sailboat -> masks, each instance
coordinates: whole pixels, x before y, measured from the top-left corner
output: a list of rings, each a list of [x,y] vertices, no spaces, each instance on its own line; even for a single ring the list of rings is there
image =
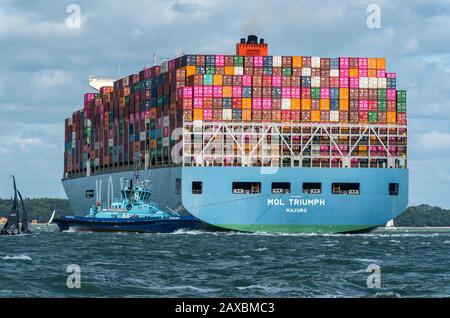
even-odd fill
[[[4,226],[0,231],[0,235],[10,235],[27,234],[31,234],[29,227],[29,220],[27,211],[25,207],[21,193],[17,190],[15,178],[16,177],[12,176],[13,180],[14,191],[14,195],[13,206],[9,215],[7,221]],[[22,224],[20,224],[20,212],[18,198],[20,198],[22,208],[23,212],[22,220]]]
[[[386,229],[395,229],[394,221],[393,219],[389,221],[388,221],[385,226]]]
[[[56,213],[56,210],[54,210],[47,224],[48,225],[50,225],[52,223]]]

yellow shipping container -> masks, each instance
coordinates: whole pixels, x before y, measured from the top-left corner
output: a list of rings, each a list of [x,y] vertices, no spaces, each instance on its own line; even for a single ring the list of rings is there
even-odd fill
[[[213,76],[213,85],[215,86],[219,86],[223,85],[223,76],[221,75],[217,75],[217,74]]]
[[[243,111],[242,109],[242,120],[245,121],[251,121],[252,119],[252,110],[248,109],[244,109]]]
[[[320,111],[318,110],[315,110],[311,111],[311,122],[320,122]]]
[[[193,75],[197,74],[196,73],[196,66],[186,66],[186,77]]]
[[[377,58],[376,61],[376,68],[379,70],[385,70],[386,68],[386,62],[385,58]]]
[[[355,78],[359,77],[359,73],[358,69],[352,68],[353,69],[349,69],[349,77],[354,78]]]
[[[225,75],[234,75],[234,66],[225,66]]]
[[[194,109],[193,114],[193,120],[203,120],[203,109]]]
[[[322,110],[327,111],[325,110],[330,110],[330,100],[328,99],[320,99],[320,110]]]
[[[390,124],[396,124],[397,119],[396,114],[396,112],[387,112],[387,123]]]
[[[302,57],[300,56],[293,56],[292,59],[292,67],[295,68],[301,68],[302,66]]]
[[[368,151],[368,146],[359,146],[359,151],[364,151],[362,152]]]
[[[377,59],[375,58],[368,58],[368,69],[376,69],[377,67]]]
[[[252,99],[250,98],[242,98],[242,109],[251,109],[252,107]]]
[[[348,111],[349,109],[349,100],[347,99],[340,99],[339,102],[339,110],[344,111]]]
[[[301,99],[301,109],[305,111],[310,110],[311,110],[311,99]]]
[[[377,73],[376,69],[369,69],[368,72],[368,77],[377,77]]]
[[[232,87],[230,86],[223,86],[223,92],[222,96],[226,98],[231,98],[232,96]]]
[[[301,110],[301,102],[300,98],[292,98],[291,101],[291,110]]]
[[[349,88],[340,88],[339,91],[339,97],[340,99],[344,99],[348,100],[349,98]]]

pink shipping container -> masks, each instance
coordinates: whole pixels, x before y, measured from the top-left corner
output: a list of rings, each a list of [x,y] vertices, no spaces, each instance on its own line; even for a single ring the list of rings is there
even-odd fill
[[[358,65],[359,69],[368,69],[368,58],[359,58],[358,61]]]
[[[219,98],[223,96],[223,86],[214,86],[213,89],[213,97]]]
[[[211,86],[204,86],[203,91],[203,97],[213,97],[213,87]]]
[[[349,87],[352,88],[359,88],[359,78],[349,78]]]
[[[401,125],[405,125],[407,124],[407,120],[406,113],[402,113],[398,112],[397,115],[397,123]]]
[[[376,100],[369,100],[368,103],[368,110],[373,111],[377,111],[378,109],[378,104]]]
[[[396,100],[396,89],[388,89],[386,90],[387,100]]]
[[[223,55],[216,55],[215,60],[215,65],[219,67],[221,67],[225,66],[225,56]]]
[[[254,67],[263,67],[263,57],[261,56],[255,56],[253,60]]]
[[[341,78],[344,77],[344,78],[348,78],[349,76],[349,69],[340,69],[339,74]]]
[[[193,96],[198,98],[199,97],[203,97],[203,86],[194,86],[193,91]]]
[[[383,70],[377,70],[377,78],[383,78],[388,77],[385,75],[387,75],[385,71]]]
[[[368,122],[368,111],[360,111],[359,114],[359,122],[364,123]]]
[[[262,109],[262,99],[260,98],[255,98],[253,99],[252,100],[252,108],[254,109],[258,109],[258,110]]]
[[[242,97],[242,87],[240,86],[233,86],[232,91],[232,97],[239,98],[237,97]]]
[[[322,99],[326,99],[330,98],[330,90],[327,88],[321,88],[320,91],[320,96]]]
[[[300,87],[292,87],[291,90],[291,97],[294,98],[300,98],[301,96],[301,91]]]
[[[276,87],[280,87],[282,83],[282,77],[280,76],[272,76],[272,86]]]
[[[348,68],[349,66],[349,58],[347,57],[341,57],[340,56],[339,61],[340,68]]]
[[[291,98],[291,88],[289,87],[283,87],[282,90],[282,97],[285,98]]]
[[[339,80],[339,87],[342,88],[348,88],[349,86],[349,78],[347,77],[340,77]]]
[[[193,108],[203,108],[203,97],[194,97],[193,102]]]
[[[386,73],[386,76],[387,78],[396,79],[396,73]]]
[[[209,121],[213,120],[213,111],[210,109],[204,109],[203,112],[203,120],[208,120],[206,121],[210,120]]]
[[[362,111],[368,111],[369,109],[369,105],[368,100],[360,100],[359,103],[359,110]]]
[[[243,75],[242,78],[242,86],[252,86],[252,76],[250,75]]]
[[[271,110],[272,108],[272,99],[270,98],[263,98],[262,101],[262,109],[267,110]]]

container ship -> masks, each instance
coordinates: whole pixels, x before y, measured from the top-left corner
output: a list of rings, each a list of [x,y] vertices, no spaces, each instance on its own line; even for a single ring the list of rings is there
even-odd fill
[[[196,217],[206,225],[219,229],[252,232],[315,233],[349,233],[366,232],[386,223],[403,212],[408,202],[406,91],[397,89],[396,73],[386,71],[386,59],[349,57],[327,58],[315,56],[271,56],[264,40],[252,35],[237,42],[235,55],[185,54],[118,80],[108,81],[95,80],[97,92],[84,94],[84,107],[65,120],[65,145],[63,185],[75,214],[84,215],[97,201],[109,205],[119,196],[123,180],[132,178],[134,161],[141,160],[141,176],[152,181],[152,199],[158,206]]]

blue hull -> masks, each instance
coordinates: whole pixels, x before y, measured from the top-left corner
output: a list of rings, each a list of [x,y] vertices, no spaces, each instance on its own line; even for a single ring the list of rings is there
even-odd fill
[[[73,230],[76,231],[109,232],[124,232],[147,233],[172,233],[181,230],[197,230],[202,229],[202,223],[194,218],[185,217],[180,220],[159,220],[142,218],[140,219],[131,219],[121,220],[110,218],[106,218],[76,217],[62,217],[54,220],[53,222],[57,224],[61,231]]]
[[[271,171],[253,167],[179,167],[147,170],[141,172],[142,177],[150,178],[155,186],[152,198],[161,208],[168,207],[186,215],[192,215],[207,224],[230,230],[250,231],[305,233],[318,232],[334,233],[368,231],[378,226],[383,225],[403,212],[408,204],[408,169],[358,168],[281,168]],[[119,172],[75,179],[63,180],[63,184],[74,211],[85,213],[96,201],[96,197],[85,197],[85,191],[94,189],[99,201],[118,196],[120,187],[120,180],[131,176],[132,172]],[[358,182],[361,188],[360,195],[333,195],[331,189],[333,182]],[[232,182],[260,182],[262,187],[261,194],[232,194]],[[271,187],[272,182],[291,182],[291,194],[272,194]],[[320,182],[322,186],[322,194],[303,194],[302,189],[302,182]],[[200,181],[204,184],[202,194],[192,194],[192,183],[196,181]],[[399,193],[395,197],[388,194],[388,183],[399,183]],[[181,179],[181,190],[177,190],[177,179]]]

